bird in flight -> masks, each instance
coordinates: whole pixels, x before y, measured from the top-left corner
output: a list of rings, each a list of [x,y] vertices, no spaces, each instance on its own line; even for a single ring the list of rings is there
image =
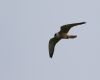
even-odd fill
[[[78,23],[74,23],[61,26],[61,28],[59,32],[55,33],[54,37],[49,40],[49,47],[48,45],[49,49],[49,55],[51,59],[53,56],[54,50],[56,43],[62,39],[73,39],[77,37],[77,35],[69,35],[67,34],[72,27],[79,25],[85,24],[87,22],[80,22]]]

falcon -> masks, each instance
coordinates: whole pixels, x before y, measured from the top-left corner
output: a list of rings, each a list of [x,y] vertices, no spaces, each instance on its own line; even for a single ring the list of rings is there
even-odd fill
[[[77,35],[68,35],[69,30],[73,27],[79,25],[85,24],[87,22],[81,22],[77,23],[74,23],[61,26],[60,31],[56,33],[55,33],[54,37],[49,40],[49,46],[48,44],[49,50],[49,55],[51,59],[53,57],[55,45],[62,39],[73,39],[77,37]]]

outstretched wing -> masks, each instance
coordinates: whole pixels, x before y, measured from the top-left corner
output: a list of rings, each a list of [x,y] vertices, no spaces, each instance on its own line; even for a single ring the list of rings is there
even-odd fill
[[[55,38],[51,38],[49,42],[49,56],[52,58],[54,51],[54,50],[56,43],[61,39],[59,38],[53,37]]]
[[[68,33],[69,30],[74,26],[85,24],[87,22],[79,22],[81,23],[77,23],[69,24],[61,26],[61,29],[59,33]]]

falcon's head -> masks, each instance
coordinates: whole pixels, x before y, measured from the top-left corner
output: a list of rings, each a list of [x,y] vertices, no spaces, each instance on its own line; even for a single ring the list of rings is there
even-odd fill
[[[60,37],[59,33],[55,33],[54,37],[59,38],[60,38]]]

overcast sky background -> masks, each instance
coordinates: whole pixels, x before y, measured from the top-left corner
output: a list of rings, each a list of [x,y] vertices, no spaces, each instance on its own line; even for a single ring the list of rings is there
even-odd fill
[[[98,0],[1,0],[0,3],[0,80],[100,80],[100,1]],[[74,34],[78,36],[76,39],[70,40],[62,40],[56,45],[55,49],[55,53],[52,59],[49,58],[48,47],[48,45],[49,39],[53,37],[55,32],[59,32],[61,26],[68,23],[80,22],[82,21],[86,21],[87,23],[83,25],[75,27],[68,33],[70,34]]]

